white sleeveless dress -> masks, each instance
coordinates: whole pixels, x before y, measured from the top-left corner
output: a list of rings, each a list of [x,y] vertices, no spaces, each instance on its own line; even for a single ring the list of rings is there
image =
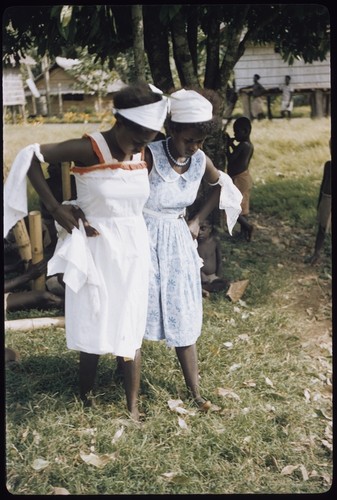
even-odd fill
[[[184,216],[185,209],[193,203],[196,197],[206,166],[205,155],[200,149],[192,156],[190,166],[185,173],[179,174],[173,170],[168,161],[164,149],[164,141],[158,141],[149,145],[153,158],[153,166],[149,176],[150,184],[150,196],[145,205],[144,214],[149,233],[152,265],[152,271],[150,277],[148,314],[145,339],[158,341],[164,339],[169,347],[182,347],[194,344],[201,333],[202,323],[202,293],[200,275],[201,260]]]
[[[77,197],[76,203],[83,211],[89,223],[99,231],[99,237],[86,237],[82,223],[79,230],[75,228],[71,235],[67,233],[59,240],[53,257],[48,263],[48,274],[63,272],[66,285],[65,314],[67,348],[88,353],[101,354],[111,353],[126,358],[134,359],[135,351],[141,347],[146,325],[150,260],[148,235],[142,211],[149,194],[148,170],[140,154],[134,156],[131,162],[119,162],[112,158],[105,140],[99,132],[90,136],[94,150],[100,159],[100,163],[90,167],[73,167],[72,172],[76,179]]]

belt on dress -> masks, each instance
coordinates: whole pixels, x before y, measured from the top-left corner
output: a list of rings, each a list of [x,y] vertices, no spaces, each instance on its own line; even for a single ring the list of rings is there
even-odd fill
[[[179,214],[173,213],[168,213],[156,211],[146,208],[144,208],[143,211],[144,214],[147,214],[154,217],[162,219],[177,219],[184,218],[186,213],[186,210]]]

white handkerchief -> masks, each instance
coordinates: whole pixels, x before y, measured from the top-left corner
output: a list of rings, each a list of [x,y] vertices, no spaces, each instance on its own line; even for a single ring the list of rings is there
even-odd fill
[[[227,174],[219,170],[219,174],[220,176],[218,182],[221,188],[219,206],[219,208],[225,210],[228,230],[230,235],[232,235],[232,231],[242,210],[241,208],[242,196],[241,192],[234,184],[230,176]]]
[[[44,159],[40,152],[40,146],[36,143],[23,148],[17,155],[10,170],[4,185],[4,237],[6,237],[11,228],[20,220],[28,214],[27,189],[27,175],[34,153],[42,163]]]

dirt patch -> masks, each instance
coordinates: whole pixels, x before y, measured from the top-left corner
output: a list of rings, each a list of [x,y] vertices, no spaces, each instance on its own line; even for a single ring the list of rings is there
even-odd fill
[[[266,245],[272,246],[276,261],[280,267],[286,266],[290,272],[291,278],[286,291],[276,292],[275,297],[280,307],[286,309],[296,327],[296,333],[308,346],[310,342],[315,345],[320,342],[332,344],[332,291],[331,258],[328,252],[322,252],[322,257],[319,263],[313,266],[304,263],[305,258],[312,253],[316,235],[304,230],[298,230],[294,232],[292,228],[281,222],[272,218],[267,219],[256,216],[251,218],[256,227],[254,238],[258,239]]]

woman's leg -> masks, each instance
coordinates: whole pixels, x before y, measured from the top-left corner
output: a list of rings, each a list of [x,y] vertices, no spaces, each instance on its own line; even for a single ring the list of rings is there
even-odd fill
[[[134,360],[125,361],[123,358],[119,358],[119,361],[123,367],[124,381],[124,385],[127,403],[127,407],[130,413],[133,420],[138,421],[139,419],[138,400],[140,385],[141,361],[141,352],[139,348],[136,352]]]
[[[80,390],[80,397],[86,406],[91,406],[91,401],[89,397],[91,391],[93,390],[95,381],[98,363],[99,359],[99,355],[80,352],[79,380]]]
[[[177,347],[175,348],[183,373],[186,385],[190,393],[194,400],[198,405],[201,410],[207,411],[211,405],[210,401],[206,401],[200,394],[199,383],[198,358],[197,353],[196,344],[191,345],[183,347]]]

